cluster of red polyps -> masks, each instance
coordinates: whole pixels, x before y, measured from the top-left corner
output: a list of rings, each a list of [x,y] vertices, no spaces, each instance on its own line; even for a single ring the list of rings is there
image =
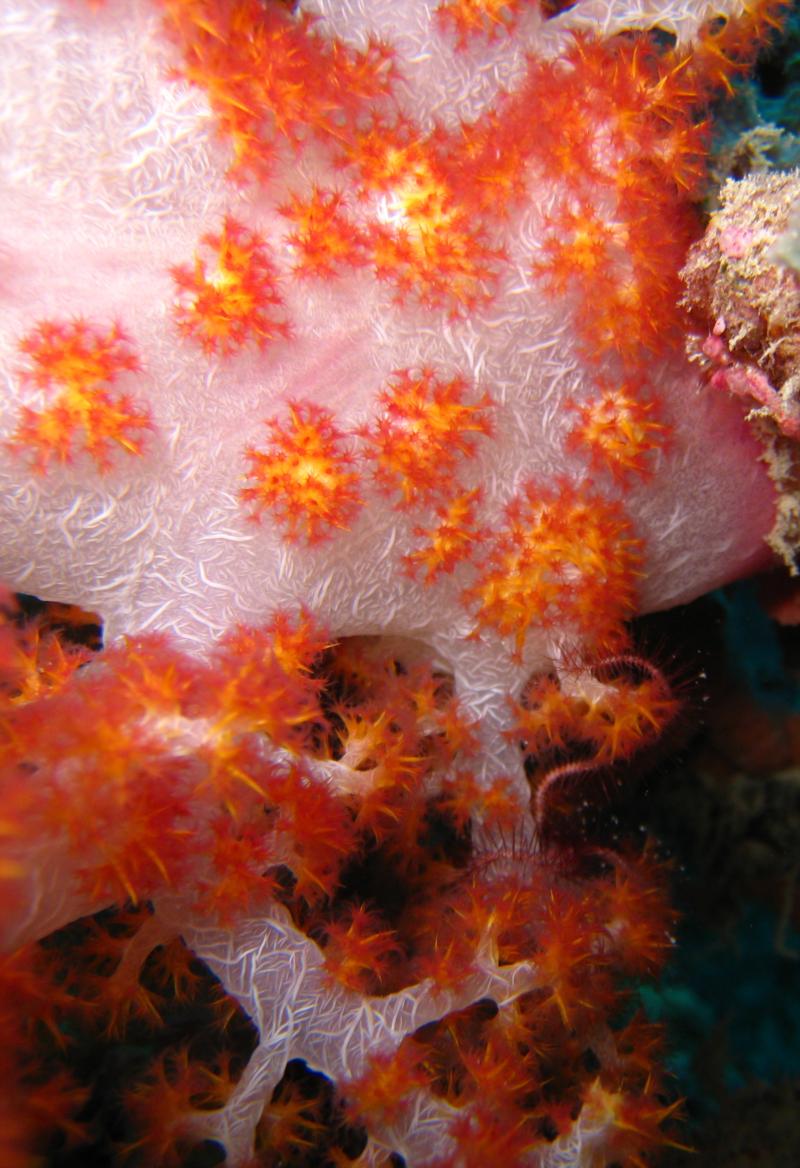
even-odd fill
[[[6,905],[24,894],[26,866],[46,849],[73,904],[61,912],[79,919],[41,941],[28,943],[3,961],[3,1056],[9,1088],[0,1130],[7,1165],[28,1165],[36,1153],[58,1164],[70,1149],[99,1149],[109,1163],[184,1164],[197,1143],[223,1140],[224,1123],[246,1085],[248,1059],[274,1036],[254,1031],[241,995],[192,956],[189,920],[231,935],[255,918],[282,928],[315,971],[318,1023],[334,1009],[350,1041],[333,1031],[347,1073],[326,1079],[317,1067],[285,1059],[258,1110],[252,1164],[368,1163],[367,1154],[413,1151],[415,1164],[482,1165],[499,1146],[510,1163],[644,1163],[649,1150],[675,1139],[667,1121],[678,1105],[658,1066],[659,1032],[638,1013],[628,983],[659,971],[671,947],[673,926],[662,866],[651,847],[611,849],[593,841],[579,807],[600,804],[615,767],[651,744],[675,717],[678,703],[661,672],[633,654],[607,657],[569,681],[535,677],[518,705],[515,731],[529,765],[536,838],[520,828],[526,813],[500,775],[493,784],[475,782],[476,726],[463,716],[449,678],[415,650],[368,637],[331,640],[305,615],[232,631],[202,663],[152,636],[99,652],[83,646],[64,613],[23,620],[8,602],[3,630],[3,762]],[[413,1021],[393,1030],[389,1018],[415,995]],[[81,900],[117,907],[81,917]],[[385,1031],[371,1047],[363,1030]]]

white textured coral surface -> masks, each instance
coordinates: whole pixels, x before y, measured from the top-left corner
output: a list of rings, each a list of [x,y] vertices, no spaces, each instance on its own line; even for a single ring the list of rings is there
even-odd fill
[[[293,280],[276,205],[309,182],[307,167],[278,175],[269,191],[239,192],[224,180],[228,154],[214,139],[204,97],[166,78],[168,59],[156,12],[141,3],[85,12],[82,6],[10,3],[0,15],[2,66],[0,361],[4,390],[3,434],[14,431],[20,338],[42,318],[119,319],[135,342],[145,367],[130,388],[151,407],[158,428],[146,458],[103,478],[82,460],[38,478],[15,456],[1,455],[0,575],[16,587],[47,598],[78,602],[102,614],[111,634],[167,628],[185,640],[206,641],[238,619],[258,620],[279,602],[304,601],[336,632],[389,630],[438,640],[453,659],[467,626],[457,583],[428,592],[397,571],[409,530],[377,495],[349,533],[311,553],[285,547],[273,526],[248,524],[237,495],[243,476],[243,448],[261,439],[264,419],[291,397],[310,397],[333,408],[342,425],[368,422],[375,396],[394,369],[424,365],[465,374],[498,402],[495,440],[481,444],[470,480],[484,485],[492,518],[524,479],[586,478],[587,467],[564,452],[565,400],[583,400],[596,386],[579,354],[567,311],[544,295],[529,268],[551,189],[531,186],[530,202],[505,225],[500,241],[510,255],[497,296],[465,320],[452,322],[445,311],[397,306],[390,289],[365,272],[331,283]],[[767,488],[733,413],[700,392],[692,371],[679,359],[653,369],[652,390],[662,395],[677,435],[652,482],[627,494],[626,507],[648,548],[640,608],[667,607],[735,574],[758,554],[758,536],[771,525]],[[226,361],[212,360],[178,336],[169,316],[174,293],[168,265],[191,262],[200,234],[218,224],[224,210],[243,215],[276,247],[294,339]],[[540,44],[551,53],[561,30],[525,28],[526,37],[493,46],[487,62],[474,55],[453,56],[432,28],[431,6],[419,3],[369,6],[369,26],[392,38],[402,67],[414,74],[402,97],[443,119],[475,115],[500,84],[512,83],[524,53]],[[368,20],[362,12],[332,3],[338,32],[358,39]]]

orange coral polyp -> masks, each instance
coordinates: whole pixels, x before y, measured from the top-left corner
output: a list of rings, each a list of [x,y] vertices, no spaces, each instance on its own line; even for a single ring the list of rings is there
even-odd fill
[[[446,381],[426,367],[416,374],[409,370],[398,370],[392,385],[380,394],[379,400],[385,412],[374,424],[361,432],[374,463],[374,474],[378,486],[389,495],[399,490],[403,507],[439,499],[453,489],[454,477],[459,463],[472,457],[475,451],[475,436],[491,434],[490,410],[491,400],[487,393],[472,405],[467,399],[468,385],[464,378],[456,377]]]
[[[368,993],[377,991],[388,976],[392,966],[403,953],[395,930],[384,927],[385,923],[376,912],[363,905],[351,905],[339,920],[327,924],[326,966],[332,977],[340,984],[349,989]]]
[[[296,18],[282,5],[249,0],[164,0],[166,31],[182,53],[181,75],[206,92],[222,137],[229,140],[233,149],[232,173],[263,179],[270,175],[281,143],[301,151],[310,135],[338,148],[354,134],[360,112],[390,93],[394,78],[391,54],[386,46],[372,39],[362,51],[351,50],[338,41],[316,36],[313,17],[306,13]]]
[[[40,388],[51,390],[73,389],[88,392],[103,384],[112,384],[123,371],[137,372],[141,366],[128,338],[119,324],[115,323],[104,330],[82,318],[69,322],[44,320],[19,343],[19,350],[30,360],[30,366],[23,375],[25,380]]]
[[[421,570],[425,584],[430,584],[444,574],[451,574],[458,564],[470,559],[477,545],[486,535],[486,530],[479,526],[476,512],[481,499],[481,490],[477,489],[462,492],[449,501],[437,507],[435,512],[436,520],[431,527],[416,527],[413,535],[423,540],[422,546],[404,557],[409,572],[412,576]]]
[[[330,537],[336,529],[347,529],[361,505],[358,474],[352,469],[353,457],[345,448],[343,432],[337,427],[330,412],[312,401],[290,403],[288,424],[272,417],[266,421],[271,440],[267,449],[249,448],[245,452],[249,465],[247,476],[252,483],[241,490],[240,497],[252,505],[255,515],[270,512],[291,541],[304,541],[311,544]]]
[[[745,0],[736,19],[710,20],[703,29],[692,55],[688,61],[686,70],[702,93],[723,89],[728,97],[734,94],[733,78],[746,72],[753,62],[755,55],[764,44],[770,31],[781,27],[783,12],[791,6],[793,0]]]
[[[610,941],[613,962],[627,974],[651,976],[663,967],[675,942],[670,931],[677,922],[678,914],[669,904],[664,877],[664,865],[656,862],[646,851],[632,865],[623,857],[612,854],[610,858],[614,869],[613,883],[607,882],[600,892],[600,901],[605,918],[605,928]]]
[[[36,472],[44,473],[53,461],[69,464],[80,448],[91,457],[101,472],[108,472],[113,464],[112,452],[117,448],[128,454],[141,454],[143,447],[144,432],[153,428],[149,413],[136,405],[128,395],[111,393],[110,388],[120,375],[139,371],[141,366],[129,339],[117,322],[106,328],[79,318],[70,322],[43,320],[18,344],[28,363],[21,373],[22,382],[45,392],[51,399],[42,410],[23,405],[20,410],[21,421],[9,440],[9,448],[29,458]]]
[[[271,775],[267,788],[267,803],[276,819],[276,839],[280,841],[281,857],[291,870],[297,881],[296,892],[310,902],[331,896],[338,883],[341,870],[356,848],[356,832],[348,808],[329,788],[299,765],[282,772],[276,771]]]
[[[572,408],[577,412],[579,421],[567,437],[567,448],[572,451],[586,450],[594,469],[607,469],[618,482],[625,482],[634,477],[648,477],[653,473],[656,452],[664,446],[669,434],[669,427],[659,419],[655,403],[644,398],[640,388],[623,384],[617,388],[607,389],[597,398]]]
[[[465,47],[474,36],[482,34],[490,39],[502,33],[510,30],[515,22],[518,9],[522,0],[447,0],[436,8],[436,16],[442,27],[455,32],[458,46]]]
[[[497,265],[503,252],[490,246],[483,230],[472,223],[465,212],[451,212],[443,222],[429,215],[416,214],[402,218],[393,226],[377,224],[366,235],[369,251],[376,274],[396,286],[400,302],[412,294],[423,304],[430,307],[447,307],[453,317],[461,316],[468,310],[490,300],[497,278]]]
[[[547,232],[533,266],[555,296],[569,294],[574,303],[574,318],[586,355],[616,355],[630,371],[642,369],[645,351],[657,349],[676,334],[680,321],[675,305],[679,290],[676,274],[696,228],[686,203],[686,193],[697,189],[702,180],[706,126],[689,118],[687,111],[700,94],[674,57],[659,54],[641,38],[611,45],[579,37],[566,57],[574,68],[566,72],[538,62],[531,67],[528,84],[530,95],[542,111],[543,130],[529,146],[532,162],[562,183],[562,191],[547,215]],[[557,112],[565,103],[565,90],[570,96],[567,126]]]
[[[335,275],[344,267],[358,267],[366,263],[365,242],[358,228],[345,214],[345,199],[342,193],[315,187],[305,200],[293,194],[289,202],[279,209],[281,214],[295,224],[296,228],[286,238],[296,255],[294,270],[300,275],[323,277]]]
[[[422,1065],[424,1050],[412,1036],[404,1039],[395,1050],[370,1054],[367,1060],[367,1072],[360,1077],[347,1083],[344,1090],[347,1110],[351,1117],[359,1121],[375,1119],[385,1122],[394,1122],[408,1106],[415,1093],[428,1085],[428,1075]]]
[[[389,125],[376,120],[348,147],[347,156],[358,171],[363,197],[380,196],[373,222],[363,235],[365,249],[376,275],[396,287],[400,301],[411,295],[427,306],[446,307],[454,317],[491,298],[504,252],[493,244],[488,226],[497,206],[475,208],[474,185],[452,158],[460,155],[465,136],[450,135],[441,130],[423,139],[406,120],[400,119]]]
[[[583,1104],[585,1119],[591,1129],[604,1129],[603,1151],[605,1155],[613,1157],[613,1161],[629,1165],[633,1168],[647,1168],[650,1158],[644,1159],[650,1149],[666,1146],[689,1152],[696,1150],[670,1139],[661,1126],[682,1106],[683,1100],[664,1105],[662,1093],[648,1077],[643,1089],[628,1090],[611,1075],[597,1077],[589,1086],[584,1095]],[[604,1086],[604,1080],[614,1085]]]
[[[640,661],[623,654],[600,662],[592,669],[560,682],[550,674],[536,679],[527,689],[520,704],[515,704],[516,719],[513,738],[523,737],[527,754],[548,756],[567,748],[578,748],[580,755],[593,765],[608,765],[629,757],[645,746],[655,741],[677,715],[681,703],[658,670],[653,668],[650,675],[638,679],[622,677],[599,681],[596,673],[608,673],[612,667]]]
[[[290,331],[278,285],[278,274],[261,236],[228,215],[224,221],[221,232],[204,234],[202,241],[207,254],[197,253],[193,267],[178,265],[170,268],[178,293],[174,314],[177,326],[182,334],[198,342],[205,352],[229,356],[252,340],[261,349],[278,337],[289,337]]]
[[[307,727],[316,719],[321,719],[318,700],[320,685],[309,673],[312,656],[320,640],[320,633],[306,620],[299,620],[293,629],[285,618],[279,617],[280,626],[273,622],[264,627],[237,627],[224,637],[214,650],[212,672],[202,697],[204,712],[218,731],[212,747],[223,756],[226,741],[234,751],[239,750],[238,739],[242,733],[267,735],[272,743],[292,754],[301,754],[307,746]],[[288,644],[281,644],[281,634],[288,639]]]
[[[541,489],[529,481],[506,508],[506,524],[500,529],[476,583],[463,594],[468,605],[474,605],[479,626],[494,628],[503,635],[513,637],[517,652],[521,651],[531,627],[571,627],[595,648],[610,647],[623,641],[622,622],[633,614],[642,548],[621,505],[564,483],[559,489]]]

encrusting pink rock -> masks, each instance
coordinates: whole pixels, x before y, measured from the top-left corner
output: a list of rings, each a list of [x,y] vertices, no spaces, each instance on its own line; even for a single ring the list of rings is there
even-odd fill
[[[689,334],[687,349],[713,391],[739,399],[747,409],[747,421],[765,449],[764,457],[779,496],[777,515],[768,543],[795,573],[800,513],[797,455],[800,432],[800,284],[797,243],[800,176],[794,171],[750,176],[738,182],[728,181],[720,193],[720,203],[702,239],[692,247],[683,272],[685,305],[691,312],[695,331]]]

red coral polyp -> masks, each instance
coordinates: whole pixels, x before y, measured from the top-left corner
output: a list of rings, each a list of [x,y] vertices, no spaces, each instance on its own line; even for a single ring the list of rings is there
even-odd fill
[[[20,411],[20,422],[9,440],[10,448],[28,458],[37,472],[44,473],[53,462],[68,463],[81,451],[89,455],[102,473],[112,469],[114,451],[136,454],[142,453],[144,433],[153,427],[148,411],[136,405],[130,395],[113,392],[110,387],[123,375],[138,372],[141,367],[137,354],[120,325],[116,323],[106,327],[79,318],[71,321],[43,320],[21,340],[19,347],[27,362],[21,373],[22,384],[43,392],[47,400],[42,409],[23,404]]]
[[[335,531],[348,528],[361,505],[358,474],[352,469],[354,458],[346,449],[344,433],[337,427],[330,412],[308,400],[289,404],[287,423],[274,417],[265,421],[271,437],[267,449],[248,448],[245,453],[249,466],[247,476],[251,483],[240,491],[241,498],[252,505],[256,517],[268,511],[281,527],[288,540],[313,544],[330,537]]]
[[[526,689],[522,702],[516,709],[515,737],[521,737],[530,756],[550,756],[568,749],[576,750],[579,757],[601,766],[616,764],[655,742],[678,715],[680,702],[661,672],[642,658],[627,654],[601,659],[591,669],[559,681],[551,674],[535,678]]]
[[[464,49],[475,38],[482,37],[488,40],[508,32],[516,21],[520,0],[449,0],[439,5],[435,11],[436,17],[443,29],[455,34],[457,46]]]
[[[346,198],[341,192],[315,187],[306,199],[293,193],[289,202],[280,208],[280,213],[296,226],[286,239],[294,258],[294,271],[301,276],[328,278],[337,275],[345,268],[360,267],[367,262],[365,241],[355,222],[348,218]]]
[[[477,522],[476,509],[481,500],[480,487],[470,491],[461,492],[449,501],[438,506],[435,511],[436,518],[432,525],[415,527],[413,535],[423,540],[421,546],[404,557],[407,570],[412,577],[421,571],[425,583],[430,584],[442,575],[452,574],[460,563],[471,559],[475,551],[486,537],[487,533]]]
[[[204,234],[201,241],[205,250],[196,254],[193,265],[176,265],[170,270],[179,294],[174,309],[174,318],[181,334],[197,342],[205,352],[229,356],[251,342],[262,348],[279,337],[289,337],[290,331],[278,282],[278,272],[260,235],[231,217],[226,217],[221,232]]]
[[[231,173],[263,179],[272,172],[277,152],[283,145],[301,151],[310,138],[338,145],[355,132],[359,115],[390,92],[395,75],[388,47],[371,38],[362,51],[354,51],[339,41],[315,35],[314,18],[307,13],[295,18],[284,4],[263,4],[256,0],[164,0],[166,30],[181,54],[180,74],[206,93],[221,137],[232,145]]]
[[[636,478],[650,478],[654,472],[657,451],[663,447],[668,438],[670,428],[660,419],[656,403],[643,396],[640,387],[623,384],[616,387],[605,389],[599,397],[573,407],[578,415],[578,422],[568,435],[567,447],[570,452],[586,451],[594,470],[608,470],[617,482],[624,483]]]
[[[382,412],[372,425],[361,430],[369,456],[373,462],[375,480],[380,490],[391,495],[399,491],[401,508],[441,500],[457,492],[456,472],[460,464],[472,458],[476,451],[476,437],[491,435],[490,398],[486,393],[478,401],[471,401],[468,383],[461,376],[445,380],[427,367],[418,372],[399,370],[390,385],[379,396]],[[450,558],[443,552],[445,564]]]
[[[499,531],[476,583],[463,595],[468,605],[475,606],[479,626],[492,628],[514,640],[517,652],[521,651],[531,627],[572,629],[596,648],[612,647],[623,639],[622,623],[633,614],[643,547],[621,505],[565,483],[556,489],[540,489],[529,481],[506,508],[506,521]]]

